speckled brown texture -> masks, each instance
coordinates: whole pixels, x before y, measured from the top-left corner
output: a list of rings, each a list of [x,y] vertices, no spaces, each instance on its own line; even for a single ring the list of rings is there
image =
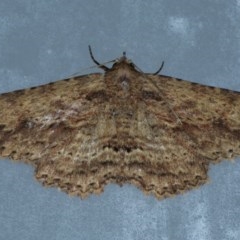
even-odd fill
[[[218,162],[223,159],[231,159],[240,154],[240,93],[222,89],[205,86],[165,76],[146,74],[137,71],[132,64],[123,56],[104,74],[97,73],[64,80],[29,89],[16,91],[0,95],[0,156],[29,163],[36,167],[36,178],[48,186],[55,186],[70,194],[86,197],[91,193],[100,193],[107,183],[114,182],[119,184],[132,183],[148,194],[152,194],[159,198],[171,196],[199,186],[207,181],[207,173],[209,164]]]

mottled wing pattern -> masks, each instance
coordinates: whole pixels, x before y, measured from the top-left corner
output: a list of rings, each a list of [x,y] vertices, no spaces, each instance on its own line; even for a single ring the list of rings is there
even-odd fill
[[[165,76],[153,76],[152,79],[160,89],[164,99],[170,104],[177,115],[181,119],[182,123],[176,130],[176,134],[179,134],[179,138],[183,140],[182,143],[192,142],[191,149],[197,151],[197,153],[212,162],[216,162],[223,159],[230,159],[240,154],[240,92],[203,85]]]
[[[146,85],[152,84],[155,88],[156,92],[149,92],[144,101],[146,102],[146,113],[145,115],[154,134],[154,141],[158,147],[153,147],[151,154],[158,156],[152,161],[157,165],[151,169],[157,174],[156,180],[152,185],[154,193],[159,197],[170,195],[192,188],[199,186],[207,181],[207,172],[209,164],[218,162],[224,159],[232,159],[240,154],[240,93],[225,89],[215,88],[170,77],[147,75],[146,81]],[[181,122],[177,123],[179,117]],[[157,91],[159,98],[156,97]]]
[[[22,161],[32,164],[36,167],[36,177],[47,185],[58,185],[59,180],[63,188],[69,184],[69,179],[71,171],[84,171],[77,167],[76,159],[83,161],[89,159],[92,155],[96,155],[98,140],[96,137],[96,128],[99,116],[101,110],[91,94],[92,89],[98,90],[104,88],[103,74],[92,74],[71,79],[67,79],[41,86],[7,93],[0,95],[0,156]]]
[[[152,194],[159,198],[171,196],[199,186],[207,181],[207,172],[209,164],[225,159],[230,159],[240,154],[240,94],[229,90],[209,87],[184,81],[169,77],[146,74],[137,71],[124,55],[111,69],[106,70],[105,74],[92,74],[71,79],[64,80],[38,87],[0,95],[0,156],[23,161],[36,166],[36,178],[48,186],[56,186],[70,194],[86,197],[91,193],[100,193],[108,182],[114,182],[121,185],[126,182],[134,184],[148,194]]]

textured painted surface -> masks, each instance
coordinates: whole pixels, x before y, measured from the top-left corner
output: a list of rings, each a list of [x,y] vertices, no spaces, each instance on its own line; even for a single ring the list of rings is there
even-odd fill
[[[42,84],[68,76],[84,68],[92,65],[86,46],[90,43],[94,48],[97,59],[102,62],[110,60],[120,55],[125,49],[129,57],[145,72],[155,72],[162,60],[165,60],[165,67],[161,73],[192,81],[240,91],[240,48],[239,44],[240,32],[240,1],[189,1],[154,1],[150,3],[145,1],[106,1],[99,6],[93,1],[71,1],[67,3],[63,1],[43,1],[39,2],[29,1],[0,1],[0,91],[5,92]],[[240,233],[240,193],[238,185],[240,178],[240,160],[233,164],[226,162],[210,168],[211,183],[197,190],[172,199],[159,202],[152,197],[146,197],[138,190],[131,186],[119,187],[115,185],[108,186],[101,196],[92,196],[85,201],[81,201],[77,198],[69,198],[64,194],[53,189],[44,189],[36,182],[32,181],[33,169],[23,164],[17,164],[2,160],[0,164],[0,222],[1,237],[8,239],[135,239],[240,239]]]

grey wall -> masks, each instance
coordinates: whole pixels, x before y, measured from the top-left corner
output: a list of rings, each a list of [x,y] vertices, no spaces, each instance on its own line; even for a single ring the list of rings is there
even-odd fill
[[[210,85],[240,90],[240,0],[155,0],[151,1],[135,0],[116,1],[70,0],[35,1],[31,0],[0,0],[0,93],[41,84],[60,79],[93,65],[86,45],[91,44],[97,59],[102,62],[118,58],[125,49],[130,58],[144,71],[153,72],[158,68],[162,60],[166,60],[162,74],[173,76]],[[145,196],[135,187],[127,185],[121,188],[116,185],[108,185],[101,196],[92,196],[83,201],[78,198],[72,198],[56,189],[46,189],[33,179],[33,169],[29,166],[5,160],[0,160],[0,239],[106,239],[156,239],[160,240],[177,239],[201,239],[240,239],[240,159],[233,164],[225,161],[210,168],[211,183],[198,189],[177,197],[160,201],[150,196]],[[97,68],[86,72],[100,71]]]

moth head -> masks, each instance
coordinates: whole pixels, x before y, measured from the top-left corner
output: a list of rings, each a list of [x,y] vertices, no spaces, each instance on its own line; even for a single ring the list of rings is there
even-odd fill
[[[114,60],[114,64],[112,65],[112,69],[116,68],[121,66],[122,68],[125,64],[126,68],[127,66],[133,69],[135,69],[136,66],[135,65],[132,61],[132,60],[127,58],[126,56],[126,52],[123,52],[123,55],[121,57]]]
[[[98,67],[102,69],[106,72],[112,70],[114,70],[118,68],[127,68],[133,70],[134,70],[138,69],[134,63],[129,59],[126,56],[126,52],[123,52],[123,53],[122,57],[118,58],[114,60],[109,61],[105,63],[99,63],[94,57],[90,45],[89,48],[89,52],[92,59],[95,64],[97,64]],[[103,64],[109,63],[113,62],[112,68],[109,68]]]

